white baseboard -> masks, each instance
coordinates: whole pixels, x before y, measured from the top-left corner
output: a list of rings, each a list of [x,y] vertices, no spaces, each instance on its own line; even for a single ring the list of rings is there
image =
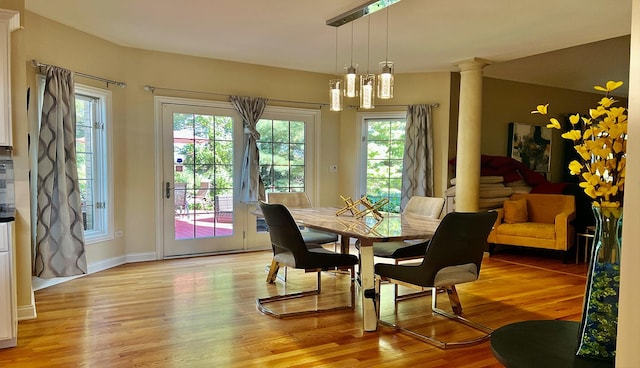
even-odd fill
[[[37,319],[36,307],[34,303],[29,305],[23,306],[19,306],[17,312],[18,321]]]
[[[156,260],[156,254],[152,252],[147,253],[141,253],[129,254],[125,256],[116,257],[98,262],[94,263],[88,265],[88,274],[94,273],[128,263],[148,261],[152,261]],[[35,291],[48,287],[72,280],[76,278],[86,276],[84,275],[77,275],[75,276],[44,279],[36,277],[32,277],[32,290]],[[28,306],[19,306],[19,310],[21,308],[31,308]]]

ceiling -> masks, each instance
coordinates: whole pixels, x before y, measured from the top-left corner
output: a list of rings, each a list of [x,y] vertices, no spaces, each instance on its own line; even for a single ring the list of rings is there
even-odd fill
[[[367,1],[364,0],[134,0],[25,0],[26,10],[123,46],[330,74],[341,73],[346,65],[359,63],[359,71],[377,71],[379,62],[386,58],[395,63],[396,73],[455,71],[456,63],[473,58],[481,58],[493,62],[485,71],[485,76],[590,91],[594,85],[610,79],[628,81],[629,37],[631,26],[631,0],[538,0],[534,1],[492,0],[429,0],[403,0],[386,9],[337,28],[326,25],[326,21]],[[582,47],[575,46],[612,39],[613,40]]]

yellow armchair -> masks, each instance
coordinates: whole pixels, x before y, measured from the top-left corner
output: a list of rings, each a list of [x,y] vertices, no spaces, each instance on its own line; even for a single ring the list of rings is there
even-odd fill
[[[571,222],[576,216],[575,199],[573,195],[550,194],[528,194],[519,193],[511,195],[510,200],[526,199],[526,221],[522,222],[509,223],[505,222],[505,208],[497,210],[498,216],[488,239],[489,246],[492,253],[496,243],[564,251],[563,257],[566,261],[566,252],[575,245],[575,230]]]

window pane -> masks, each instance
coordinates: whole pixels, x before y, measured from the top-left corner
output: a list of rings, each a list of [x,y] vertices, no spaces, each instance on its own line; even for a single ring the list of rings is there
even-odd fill
[[[274,166],[274,185],[277,187],[284,188],[288,188],[289,186],[289,166]]]
[[[225,117],[215,116],[215,139],[219,141],[220,140],[233,141],[233,119],[230,117]]]
[[[304,144],[291,144],[290,147],[290,161],[291,165],[304,165]]]
[[[257,124],[256,126],[256,130],[260,133],[260,141],[267,142],[271,142],[273,141],[272,130],[272,125],[271,120],[264,119],[260,119]]]
[[[289,159],[289,146],[288,144],[284,144],[274,143],[273,146],[273,152],[274,164],[277,165],[288,165],[290,160]]]
[[[302,122],[290,122],[290,142],[293,143],[304,143],[305,141],[305,130],[304,123]]]
[[[273,120],[273,142],[289,142],[289,122],[285,121]]]

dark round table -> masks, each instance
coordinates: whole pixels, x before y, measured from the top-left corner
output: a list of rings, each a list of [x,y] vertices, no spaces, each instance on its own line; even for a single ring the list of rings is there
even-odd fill
[[[614,367],[614,362],[596,359],[579,357],[575,355],[578,343],[578,337],[579,323],[572,321],[548,320],[535,320],[510,324],[497,329],[492,334],[490,343],[492,352],[498,361],[508,368],[537,368],[541,367],[548,368],[587,368]]]

